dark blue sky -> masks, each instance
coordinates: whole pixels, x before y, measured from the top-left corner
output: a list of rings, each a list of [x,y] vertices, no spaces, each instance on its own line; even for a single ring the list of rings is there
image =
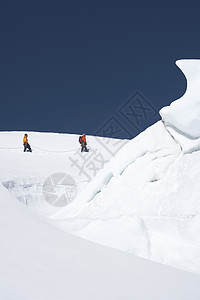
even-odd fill
[[[0,5],[0,30],[1,34],[0,47],[0,130],[28,130],[94,134],[100,127],[112,116],[125,127],[131,125],[128,129],[134,137],[136,133],[132,125],[125,120],[118,110],[132,94],[138,91],[143,94],[148,103],[158,110],[183,94],[186,86],[185,78],[175,65],[176,60],[182,58],[200,58],[200,21],[199,14],[200,6],[199,2],[179,1],[82,1],[7,1],[1,0]],[[141,130],[157,120],[158,116],[153,116],[152,120],[146,120],[144,125],[138,126]],[[140,123],[144,122],[141,116]],[[124,137],[122,133],[118,135]]]

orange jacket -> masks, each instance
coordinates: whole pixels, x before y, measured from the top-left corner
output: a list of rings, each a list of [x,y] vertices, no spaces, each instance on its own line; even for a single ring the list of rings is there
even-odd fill
[[[86,137],[84,136],[82,136],[82,140],[85,144],[86,142]]]
[[[23,140],[23,144],[24,144],[28,143],[28,139],[27,136],[24,136]]]

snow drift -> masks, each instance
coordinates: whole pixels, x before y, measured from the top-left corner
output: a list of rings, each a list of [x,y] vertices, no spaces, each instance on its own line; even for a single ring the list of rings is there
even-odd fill
[[[193,139],[200,138],[200,60],[193,60],[187,59],[189,60],[180,60],[176,62],[177,66],[182,70],[187,80],[187,88],[186,92],[183,97],[173,102],[169,107],[165,107],[161,109],[160,113],[165,124],[170,126],[181,132],[181,134],[185,135]]]
[[[127,254],[76,238],[54,227],[52,223],[28,209],[9,195],[8,191],[0,185],[0,209],[1,213],[0,224],[0,238],[1,242],[0,253],[0,263],[1,267],[0,276],[0,299],[5,300],[14,300],[18,299],[23,300],[53,300],[57,299],[62,300],[68,299],[73,300],[107,300],[114,299],[119,300],[124,299],[131,300],[135,298],[139,300],[149,299],[156,300],[168,300],[172,299],[181,300],[199,300],[200,294],[199,277],[195,275],[143,260]]]

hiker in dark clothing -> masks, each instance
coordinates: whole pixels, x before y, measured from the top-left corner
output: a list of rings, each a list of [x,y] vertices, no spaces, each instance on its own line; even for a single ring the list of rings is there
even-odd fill
[[[79,137],[79,142],[81,145],[81,152],[88,152],[87,145],[86,147],[87,143],[86,140],[86,136],[84,133],[83,135]]]

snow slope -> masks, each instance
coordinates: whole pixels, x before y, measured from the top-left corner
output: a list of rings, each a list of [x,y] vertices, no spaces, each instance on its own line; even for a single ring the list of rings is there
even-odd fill
[[[199,276],[174,269],[137,258],[131,255],[101,246],[72,236],[56,228],[49,222],[24,206],[9,195],[8,191],[0,185],[0,208],[1,212],[0,225],[0,237],[1,241],[0,256],[0,263],[1,267],[0,276],[0,299],[5,300],[14,300],[18,299],[23,300],[53,300],[57,299],[62,300],[66,299],[74,300],[131,299],[144,300],[148,299],[157,300],[169,300],[173,299],[180,300],[197,300],[200,296]]]
[[[112,143],[112,139],[101,138],[89,136],[87,138],[88,146],[91,152],[80,155],[80,146],[78,142],[78,135],[28,132],[29,136],[29,141],[33,150],[33,153],[24,153],[22,144],[23,136],[23,132],[0,132],[0,157],[1,161],[0,176],[0,180],[12,193],[16,198],[30,207],[45,215],[49,216],[57,210],[55,207],[49,205],[44,199],[42,192],[42,188],[45,180],[53,174],[62,173],[66,173],[73,177],[75,181],[78,195],[82,189],[87,183],[89,179],[95,175],[97,171],[105,165],[110,160],[111,155],[102,145],[102,143]],[[81,175],[79,169],[72,165],[72,160],[79,160],[80,167],[85,162],[84,159],[94,153],[93,158],[99,155],[99,153],[103,154],[102,161],[97,162],[97,170],[87,170],[88,177],[83,172]],[[118,146],[123,145],[128,141],[125,140],[118,140]]]
[[[62,209],[53,216],[57,219],[58,226],[78,236],[143,257],[156,261],[195,272],[200,272],[200,241],[199,234],[200,204],[199,200],[200,162],[200,153],[183,154],[180,147],[166,130],[162,122],[158,122],[125,146],[117,155],[96,177],[84,190],[84,193],[78,196],[71,206]]]

